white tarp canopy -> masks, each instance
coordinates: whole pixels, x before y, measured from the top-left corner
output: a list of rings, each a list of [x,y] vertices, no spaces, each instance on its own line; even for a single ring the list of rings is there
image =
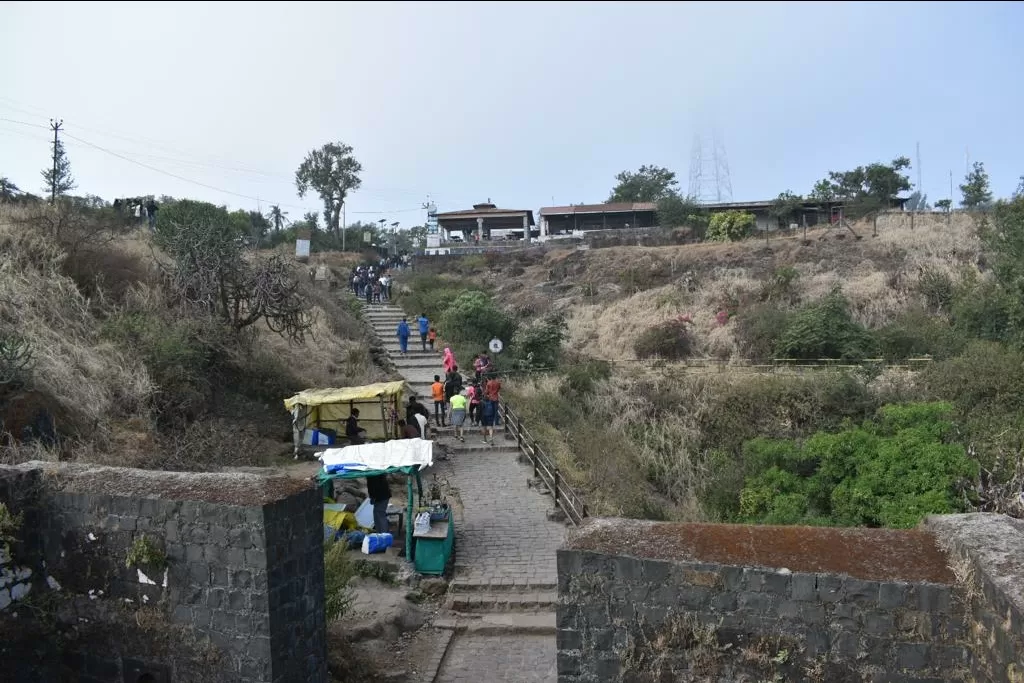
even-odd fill
[[[358,471],[376,471],[412,467],[422,469],[432,465],[432,440],[417,439],[401,439],[336,448],[325,450],[318,455],[327,473],[337,469],[349,472]]]

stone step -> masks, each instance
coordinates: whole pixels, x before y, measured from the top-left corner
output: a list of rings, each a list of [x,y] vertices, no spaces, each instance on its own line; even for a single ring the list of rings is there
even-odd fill
[[[449,598],[449,608],[459,612],[523,612],[545,610],[553,610],[557,603],[557,591],[532,591],[530,592],[478,592],[456,593],[451,594]]]
[[[514,580],[510,578],[498,578],[486,581],[467,579],[459,579],[458,574],[459,570],[465,570],[469,567],[456,561],[455,568],[456,572],[455,577],[449,584],[450,593],[487,593],[491,594],[557,592],[557,584],[552,582],[545,582],[520,578]]]
[[[471,614],[462,614],[434,619],[432,626],[436,629],[444,629],[454,633],[481,635],[511,635],[515,634],[554,635],[556,631],[556,616],[554,611],[547,610],[538,612],[518,612]]]
[[[447,437],[443,437],[436,440],[439,444],[450,449],[453,454],[478,454],[505,455],[514,457],[518,455],[519,450],[513,446],[502,445],[497,439],[495,445],[491,446],[484,444],[479,438],[475,444],[469,439],[464,443]]]

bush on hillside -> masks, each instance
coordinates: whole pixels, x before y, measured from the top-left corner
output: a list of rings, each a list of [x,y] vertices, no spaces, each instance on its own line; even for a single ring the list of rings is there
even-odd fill
[[[980,282],[968,280],[958,290],[952,306],[951,316],[955,329],[964,335],[990,341],[1013,341],[1017,338],[1019,326],[1017,318],[1019,305],[1012,295],[997,282],[988,279]]]
[[[752,234],[755,224],[755,216],[750,213],[732,210],[713,214],[710,219],[705,236],[707,241],[737,241],[745,238]]]
[[[655,357],[670,360],[682,360],[691,356],[694,349],[693,340],[689,330],[689,323],[679,320],[670,320],[650,327],[640,334],[634,344],[634,350],[638,358],[650,358]]]
[[[925,515],[958,512],[967,509],[961,491],[978,476],[977,464],[969,459],[962,445],[945,442],[954,428],[949,418],[953,406],[944,403],[883,406],[875,420],[835,433],[820,432],[801,444],[790,441],[754,440],[744,445],[744,459],[749,473],[739,499],[739,514],[746,522],[778,524],[835,524],[847,526],[892,527],[907,528],[915,526]]]
[[[579,396],[584,396],[593,393],[597,383],[608,380],[612,373],[612,367],[609,362],[598,360],[588,360],[588,361],[575,363],[569,366],[563,384],[563,391],[568,394]]]
[[[559,314],[554,314],[521,328],[517,331],[510,348],[516,364],[521,368],[536,369],[555,369],[562,358],[562,346],[567,336],[567,326],[564,317]]]
[[[507,342],[514,337],[516,326],[515,321],[496,306],[490,296],[480,291],[465,291],[457,296],[444,310],[440,317],[440,323],[445,339],[457,343],[470,344],[483,349],[493,337]]]
[[[777,351],[780,357],[800,359],[831,359],[858,360],[872,357],[877,351],[875,341],[869,332],[852,318],[847,300],[839,290],[835,290],[821,300],[810,304],[797,311],[790,320],[780,340]]]
[[[733,321],[737,346],[742,356],[755,362],[763,363],[770,362],[775,356],[775,352],[790,320],[791,313],[772,304],[756,304],[740,311]]]
[[[795,304],[799,298],[799,282],[800,274],[798,270],[791,266],[782,266],[775,269],[771,275],[762,284],[758,297],[760,301],[780,304]]]
[[[874,331],[879,356],[890,362],[897,362],[916,357],[930,356],[936,359],[947,358],[961,352],[965,342],[964,337],[943,320],[923,310],[912,308],[901,313],[890,323]]]
[[[924,298],[927,308],[934,313],[943,313],[949,311],[953,303],[956,292],[956,286],[949,274],[934,267],[926,267],[921,269],[915,289]]]

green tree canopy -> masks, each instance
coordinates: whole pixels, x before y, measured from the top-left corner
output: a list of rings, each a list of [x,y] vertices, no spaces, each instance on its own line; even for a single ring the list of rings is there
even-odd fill
[[[676,192],[672,192],[657,201],[657,216],[658,224],[664,228],[674,228],[684,226],[694,227],[703,229],[706,225],[708,218],[706,210],[690,198],[681,196]]]
[[[898,157],[889,164],[875,163],[842,172],[830,172],[827,179],[823,179],[816,184],[812,193],[814,199],[825,203],[840,200],[844,202],[846,214],[852,217],[860,217],[889,207],[891,201],[901,193],[909,191],[912,185],[905,171],[911,166],[908,157]]]
[[[52,196],[62,196],[77,186],[71,172],[70,162],[65,151],[63,143],[60,139],[50,143],[52,153],[56,158],[56,163],[46,167],[41,172],[44,182],[44,191]]]
[[[990,187],[989,174],[985,171],[983,162],[974,162],[972,169],[965,177],[965,182],[958,187],[962,193],[961,206],[967,209],[977,209],[987,207],[992,201],[993,196]]]
[[[362,166],[354,157],[352,147],[341,142],[332,142],[310,152],[296,171],[295,179],[298,196],[303,197],[311,190],[315,191],[324,203],[324,216],[330,230],[339,237],[341,208],[350,192],[359,188],[361,184],[359,174],[362,170]]]
[[[803,198],[788,190],[780,194],[772,203],[770,214],[778,221],[786,226],[790,223],[795,222],[800,218],[803,205]]]
[[[948,212],[951,208],[952,204],[952,200],[948,199],[944,199],[935,201],[935,208],[945,212]]]
[[[713,213],[709,221],[705,239],[712,241],[737,241],[749,236],[753,230],[755,223],[755,214],[734,210]]]
[[[643,165],[637,172],[623,171],[616,176],[617,185],[613,188],[607,203],[618,202],[656,202],[676,192],[678,185],[675,173],[665,168],[651,165]]]

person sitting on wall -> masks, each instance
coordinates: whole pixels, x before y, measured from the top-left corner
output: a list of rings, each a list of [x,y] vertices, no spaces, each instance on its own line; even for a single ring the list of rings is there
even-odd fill
[[[345,434],[351,445],[359,445],[364,443],[366,430],[358,426],[359,409],[353,407],[349,416],[346,420],[346,427]]]

